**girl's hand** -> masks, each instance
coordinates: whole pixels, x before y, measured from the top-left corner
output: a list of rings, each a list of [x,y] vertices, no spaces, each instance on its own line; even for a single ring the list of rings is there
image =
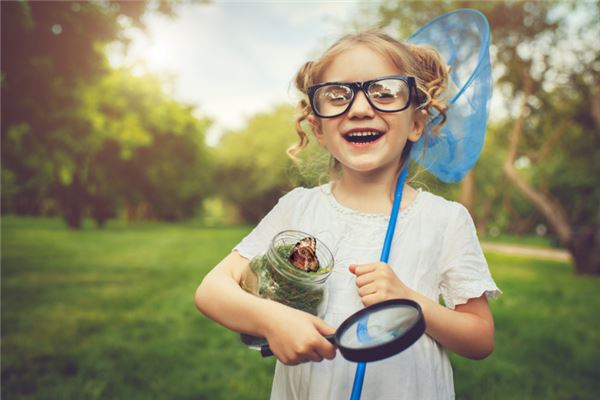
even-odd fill
[[[335,333],[335,329],[327,324],[322,320],[308,313],[273,302],[273,306],[268,318],[264,334],[274,355],[283,363],[287,365],[295,365],[310,361],[319,362],[325,359],[333,359],[336,354],[336,347],[323,337]]]
[[[358,265],[350,265],[349,269],[351,273],[356,274],[356,285],[363,304],[367,306],[391,299],[404,298],[409,298],[411,294],[411,290],[400,280],[389,265],[381,262]]]

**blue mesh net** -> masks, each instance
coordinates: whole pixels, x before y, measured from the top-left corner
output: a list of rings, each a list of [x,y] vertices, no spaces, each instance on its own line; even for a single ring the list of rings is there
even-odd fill
[[[439,116],[431,116],[426,128],[427,132],[413,147],[410,157],[444,182],[458,182],[475,165],[483,146],[490,100],[492,93],[492,82],[489,49],[490,35],[488,22],[483,14],[476,10],[464,9],[445,14],[431,21],[410,36],[406,41],[413,44],[426,44],[436,49],[450,66],[450,80],[446,94],[450,100],[448,101],[447,120],[437,136],[430,134],[430,128]]]

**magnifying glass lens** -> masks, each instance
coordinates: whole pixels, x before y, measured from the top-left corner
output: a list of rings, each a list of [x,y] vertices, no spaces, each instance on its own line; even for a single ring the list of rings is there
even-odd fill
[[[345,327],[344,331],[339,334],[339,344],[344,347],[351,349],[363,349],[386,344],[393,341],[402,336],[419,322],[420,317],[419,312],[415,307],[403,305],[394,305],[394,306],[378,309],[370,313],[364,315],[352,323]]]

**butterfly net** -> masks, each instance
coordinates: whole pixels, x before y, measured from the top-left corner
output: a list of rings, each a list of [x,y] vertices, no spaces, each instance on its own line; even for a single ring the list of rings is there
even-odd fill
[[[458,182],[475,165],[483,146],[490,100],[492,93],[492,82],[489,49],[490,36],[488,23],[483,14],[475,10],[458,10],[438,17],[421,28],[408,38],[407,42],[414,44],[424,44],[435,48],[450,67],[449,82],[446,92],[449,108],[446,112],[447,120],[437,135],[431,134],[431,128],[441,116],[433,114],[426,127],[426,132],[412,149],[411,158],[444,182]]]

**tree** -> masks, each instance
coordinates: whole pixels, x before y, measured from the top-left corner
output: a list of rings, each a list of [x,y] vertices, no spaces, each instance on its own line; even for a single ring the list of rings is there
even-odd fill
[[[89,137],[89,121],[82,117],[80,110],[81,88],[109,70],[103,50],[106,44],[120,37],[119,17],[127,19],[134,25],[141,26],[140,18],[146,7],[145,2],[93,2],[2,2],[2,156],[3,176],[12,176],[14,180],[14,197],[9,203],[16,212],[39,213],[44,201],[50,197],[58,202],[69,225],[78,225],[82,195],[78,166],[84,156],[81,150]]]
[[[249,223],[257,223],[274,205],[279,197],[297,184],[313,185],[318,182],[318,175],[324,168],[315,167],[318,172],[314,173],[305,169],[300,172],[286,154],[286,150],[298,140],[294,128],[295,109],[288,105],[279,105],[269,112],[258,114],[251,118],[243,130],[226,133],[221,139],[216,150],[215,182],[219,194],[237,207],[242,218]],[[314,145],[303,153],[307,156],[319,151]]]
[[[205,134],[210,124],[209,120],[195,118],[192,107],[181,104],[171,99],[164,93],[160,79],[150,76],[135,77],[125,70],[114,70],[89,89],[87,100],[89,118],[95,122],[93,136],[98,142],[89,156],[87,181],[92,214],[98,215],[109,214],[109,207],[114,201],[129,208],[145,208],[147,216],[167,220],[178,220],[190,217],[198,210],[200,201],[212,190],[209,184],[212,171],[212,160],[205,142]]]
[[[576,4],[550,7],[539,4],[531,4],[516,10],[511,7],[498,8],[490,17],[497,21],[505,14],[518,15],[529,29],[529,37],[520,37],[514,33],[512,25],[499,26],[507,44],[503,57],[510,68],[500,80],[518,104],[510,132],[507,158],[503,165],[505,175],[546,220],[563,246],[573,255],[577,272],[584,274],[600,274],[600,168],[597,161],[600,157],[600,126],[592,119],[600,85],[600,47],[596,39],[600,33],[598,25],[599,6],[582,8]],[[529,167],[522,172],[516,168],[517,160]],[[575,23],[579,25],[577,33],[572,32]],[[556,57],[557,52],[561,53],[560,59]]]
[[[165,96],[161,82],[153,77],[137,78],[124,71],[111,71],[104,52],[107,44],[123,38],[121,20],[128,20],[130,25],[142,27],[141,18],[148,6],[146,2],[2,2],[2,184],[8,184],[9,192],[3,194],[3,211],[39,214],[46,203],[54,204],[70,227],[79,228],[83,216],[89,211],[99,225],[115,214],[119,206],[144,202],[157,218],[176,219],[191,216],[207,189],[209,156],[203,141],[208,121],[195,119],[191,107],[179,104]],[[171,13],[170,3],[158,1],[157,6],[164,13]]]

